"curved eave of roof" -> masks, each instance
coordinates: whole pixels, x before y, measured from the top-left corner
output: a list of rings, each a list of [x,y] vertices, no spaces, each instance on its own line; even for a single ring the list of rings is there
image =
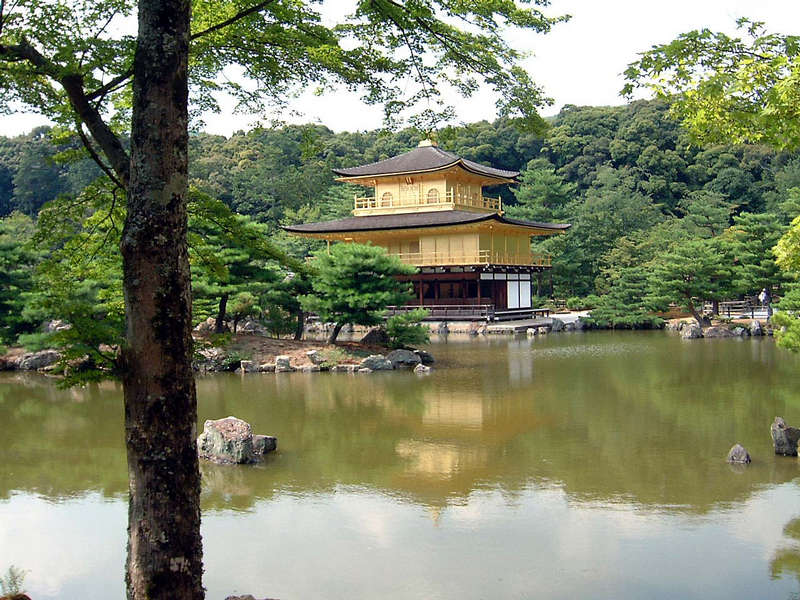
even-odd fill
[[[355,167],[343,169],[333,169],[334,173],[345,179],[409,175],[434,172],[458,166],[471,173],[507,182],[516,182],[520,172],[493,168],[465,159],[436,147],[421,147],[388,159]]]
[[[317,234],[355,232],[382,231],[406,229],[417,229],[463,225],[493,220],[500,223],[539,230],[546,230],[558,233],[570,228],[572,224],[550,223],[541,223],[508,218],[496,213],[476,213],[452,210],[423,213],[410,213],[353,217],[331,221],[319,222],[288,226],[283,226],[284,230],[294,233]]]

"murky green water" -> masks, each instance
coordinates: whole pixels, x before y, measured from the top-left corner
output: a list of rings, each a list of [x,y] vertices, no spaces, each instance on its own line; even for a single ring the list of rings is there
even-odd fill
[[[566,334],[531,340],[453,340],[432,347],[441,367],[425,378],[410,373],[212,376],[197,381],[201,420],[234,414],[253,423],[255,431],[279,436],[280,452],[256,467],[203,467],[203,530],[208,598],[221,599],[235,592],[282,598],[704,598],[797,598],[800,594],[800,462],[772,455],[769,425],[776,414],[793,424],[800,423],[800,361],[766,340],[682,340],[658,332]],[[33,598],[123,598],[127,482],[122,432],[121,392],[114,384],[61,392],[40,376],[0,376],[0,571],[10,564],[29,570],[26,587]],[[737,440],[750,450],[754,464],[736,469],[723,462],[729,447]]]

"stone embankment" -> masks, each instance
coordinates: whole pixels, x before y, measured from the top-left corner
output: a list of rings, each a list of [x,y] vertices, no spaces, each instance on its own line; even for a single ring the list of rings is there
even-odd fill
[[[4,356],[0,356],[0,371],[7,370],[48,370],[56,364],[60,360],[61,356],[59,352],[50,349],[37,352],[28,353],[18,352],[12,352]]]
[[[748,322],[740,323],[714,325],[704,328],[700,327],[695,321],[679,320],[668,322],[665,327],[666,330],[679,333],[683,339],[718,338],[738,338],[772,336],[773,334],[772,328],[768,325],[766,327],[758,320],[752,320]]]
[[[261,363],[251,360],[242,360],[235,372],[244,373],[276,373],[303,372],[307,373],[320,372],[369,373],[379,371],[387,371],[405,369],[412,370],[417,373],[427,373],[431,371],[430,366],[435,361],[431,354],[423,350],[398,349],[385,354],[372,354],[364,357],[358,362],[333,362],[324,353],[317,350],[306,351],[306,360],[299,364],[293,364],[292,357],[285,355],[275,356],[274,361]]]

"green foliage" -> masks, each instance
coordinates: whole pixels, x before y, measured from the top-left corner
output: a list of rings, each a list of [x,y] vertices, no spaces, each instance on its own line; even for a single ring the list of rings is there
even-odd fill
[[[192,7],[190,74],[194,105],[201,110],[217,108],[215,93],[223,91],[234,96],[242,108],[263,114],[269,106],[283,106],[296,89],[329,90],[338,85],[361,91],[364,102],[384,105],[387,125],[409,120],[426,131],[453,115],[453,109],[443,102],[440,91],[446,82],[466,97],[488,87],[496,91],[498,114],[515,119],[528,129],[543,130],[546,124],[536,111],[551,102],[518,64],[523,56],[508,44],[509,30],[544,33],[565,17],[549,17],[536,5],[528,7],[505,1],[397,3],[386,0],[356,3],[355,10],[329,24],[315,2],[262,2],[256,11],[229,0],[195,0]],[[67,77],[76,77],[80,96],[94,101],[99,115],[111,115],[110,124],[117,132],[127,129],[131,106],[132,63],[137,41],[124,21],[136,12],[136,3],[116,0],[100,0],[90,3],[19,2],[5,5],[0,43],[0,89],[5,90],[0,109],[9,111],[21,105],[38,112],[64,127],[74,127],[80,118],[69,97],[60,84]],[[223,70],[237,64],[245,77],[258,85],[242,85],[239,78],[223,77]],[[300,139],[302,151],[313,152],[313,143]],[[410,112],[421,102],[425,109],[411,117]],[[264,174],[256,171],[246,176],[252,182]],[[56,37],[52,32],[70,32]]]
[[[396,348],[414,347],[423,344],[427,344],[430,342],[429,329],[420,323],[431,313],[424,309],[416,309],[411,311],[401,313],[388,318],[386,324],[386,332],[389,337],[391,347]]]
[[[785,279],[779,268],[772,251],[787,228],[781,224],[777,215],[769,213],[756,214],[742,213],[734,218],[734,224],[721,241],[736,260],[733,272],[736,287],[743,293],[756,295],[762,288],[774,288]]]
[[[330,253],[324,251],[316,253],[311,278],[312,292],[299,298],[304,311],[317,313],[323,321],[336,322],[338,328],[345,324],[355,324],[367,326],[376,325],[381,322],[385,308],[390,305],[401,305],[411,299],[410,285],[395,280],[395,275],[409,275],[415,272],[413,267],[402,264],[396,257],[388,256],[382,248],[368,245],[341,243],[331,247]],[[335,334],[330,341],[335,340]]]
[[[776,258],[776,263],[785,271],[796,273],[800,273],[800,215],[793,220],[789,229],[781,238],[776,245],[774,250]]]
[[[262,310],[257,304],[257,298],[251,292],[245,291],[239,293],[232,298],[231,305],[229,309],[229,313],[233,321],[233,330],[236,334],[238,323],[242,320],[248,317],[261,315]]]
[[[800,284],[794,283],[788,287],[782,299],[776,306],[779,312],[775,313],[772,318],[773,326],[777,327],[775,334],[778,345],[788,350],[795,352],[800,352]]]
[[[0,342],[12,343],[20,333],[32,331],[35,325],[23,315],[26,295],[32,293],[34,286],[33,273],[36,266],[42,259],[43,253],[33,242],[34,224],[31,219],[19,213],[14,213],[0,220]]]
[[[576,198],[576,185],[565,181],[563,177],[555,172],[553,165],[546,160],[536,159],[529,162],[527,168],[521,175],[521,184],[514,192],[517,204],[509,206],[507,212],[508,216],[537,222],[551,222],[561,219],[569,218],[566,209],[567,205]]]
[[[593,308],[587,320],[590,326],[602,328],[627,329],[644,329],[659,328],[664,321],[654,314],[645,298],[650,290],[647,269],[640,266],[628,266],[620,271],[613,281],[608,293],[600,297],[595,308]]]
[[[223,371],[233,371],[239,368],[242,360],[249,360],[252,358],[250,354],[238,351],[232,351],[224,356],[221,362]]]
[[[35,274],[35,291],[28,295],[24,314],[32,321],[39,322],[49,319],[59,319],[69,324],[70,328],[47,335],[47,339],[31,337],[20,340],[29,344],[43,343],[60,350],[62,357],[60,364],[63,371],[70,374],[67,383],[77,383],[115,375],[118,371],[117,352],[123,343],[125,322],[121,275],[121,259],[117,247],[124,218],[124,202],[102,180],[88,187],[77,199],[62,197],[46,205],[40,214],[36,238],[38,244],[56,248],[38,267]],[[81,365],[78,369],[71,365],[77,362]]]
[[[731,270],[724,258],[708,241],[693,240],[678,245],[670,252],[653,262],[652,273],[649,278],[649,295],[647,300],[652,307],[663,310],[667,309],[670,303],[675,303],[691,312],[701,326],[703,321],[697,304],[703,300],[718,298],[725,283],[730,278]]]
[[[259,314],[257,296],[266,293],[283,275],[269,264],[275,261],[300,267],[300,263],[290,258],[269,241],[269,232],[266,226],[254,222],[248,217],[233,213],[224,203],[196,190],[192,190],[189,208],[190,214],[189,225],[190,259],[192,268],[193,310],[197,321],[214,315],[220,323],[227,318],[233,319],[235,324],[244,317]],[[234,302],[237,297],[242,301],[249,294],[248,307],[228,305],[229,298]]]
[[[681,204],[681,208],[685,211],[684,221],[693,237],[706,238],[715,237],[722,234],[731,224],[731,215],[736,206],[727,201],[722,194],[708,190],[698,190],[690,193]]]
[[[343,349],[337,348],[327,348],[319,352],[323,359],[321,366],[329,368],[342,363],[349,358],[348,354]]]
[[[636,86],[644,86],[673,101],[674,112],[680,116],[695,140],[706,142],[735,143],[763,143],[784,149],[800,148],[800,121],[797,117],[797,107],[800,100],[800,37],[767,33],[763,24],[742,18],[737,22],[745,40],[704,29],[683,34],[670,43],[656,46],[640,55],[640,59],[629,66],[625,73],[628,83],[623,91],[630,94]]]
[[[571,297],[566,300],[566,307],[571,310],[584,310],[596,308],[600,302],[600,297],[594,294],[591,294],[583,298],[579,297]]]
[[[24,593],[23,583],[26,575],[26,571],[11,565],[4,576],[0,577],[0,595],[12,597]]]

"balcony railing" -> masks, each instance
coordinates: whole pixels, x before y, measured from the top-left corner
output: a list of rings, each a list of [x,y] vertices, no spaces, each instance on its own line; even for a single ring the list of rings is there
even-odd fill
[[[378,198],[374,197],[354,197],[354,210],[377,209],[388,209],[402,207],[447,207],[456,205],[497,211],[501,211],[501,199],[478,196],[473,197],[462,193],[457,193],[451,189],[442,196],[430,197],[426,194],[402,194],[398,197],[392,196]]]
[[[492,264],[527,266],[551,267],[551,254],[529,253],[518,254],[494,252],[483,250],[482,251],[463,253],[427,252],[407,253],[389,253],[389,255],[399,258],[401,262],[419,267],[426,266],[485,265]]]

